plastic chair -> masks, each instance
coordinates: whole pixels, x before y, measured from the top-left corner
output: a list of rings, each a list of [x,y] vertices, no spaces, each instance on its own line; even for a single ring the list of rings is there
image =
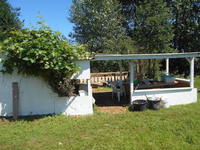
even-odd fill
[[[110,87],[111,85],[112,91],[112,98],[113,100],[115,95],[116,95],[119,103],[120,101],[121,96],[125,96],[126,98],[126,93],[125,88],[123,84],[123,81],[118,81],[116,82],[107,82]]]

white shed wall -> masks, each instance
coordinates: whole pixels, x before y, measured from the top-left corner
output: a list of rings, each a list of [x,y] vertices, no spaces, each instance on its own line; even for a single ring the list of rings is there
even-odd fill
[[[90,61],[77,61],[75,62],[80,68],[80,70],[71,77],[74,79],[90,79]]]
[[[56,114],[77,115],[82,115],[93,114],[93,105],[92,98],[91,94],[88,94],[88,96],[67,97],[60,97],[55,93],[52,90],[47,83],[43,80],[37,77],[28,76],[20,75],[15,72],[12,75],[0,73],[0,116],[11,116],[13,115],[12,110],[12,104],[13,106],[12,99],[12,83],[14,82],[18,82],[19,86],[19,115],[28,115],[51,114]],[[90,74],[90,68],[87,72],[87,74]]]

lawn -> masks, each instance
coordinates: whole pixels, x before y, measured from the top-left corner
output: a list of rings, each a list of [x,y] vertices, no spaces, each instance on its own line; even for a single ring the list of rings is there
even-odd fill
[[[100,87],[98,88],[93,88],[93,92],[103,92],[101,91],[106,92],[112,92],[112,88],[108,87]]]
[[[61,115],[41,117],[29,117],[21,119],[15,122],[4,119],[0,119],[0,149],[8,150],[10,149],[14,150],[29,149],[33,150],[36,149],[64,149],[87,150],[112,150],[116,149],[123,150],[145,149],[149,150],[164,149],[181,149],[189,150],[193,149],[200,150],[200,100],[197,103],[186,105],[171,107],[167,109],[162,109],[158,111],[132,112],[127,111],[121,114],[109,114],[101,113],[96,111],[94,115],[81,117],[69,117]],[[200,88],[200,77],[196,79],[195,86]]]

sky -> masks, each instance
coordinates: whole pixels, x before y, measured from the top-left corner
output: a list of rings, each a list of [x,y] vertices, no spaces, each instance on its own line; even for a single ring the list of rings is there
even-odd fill
[[[68,38],[69,33],[72,32],[73,26],[73,24],[68,20],[69,16],[69,11],[71,4],[72,6],[72,1],[70,0],[8,0],[12,7],[16,8],[16,7],[21,9],[20,12],[20,19],[23,20],[24,20],[24,26],[27,27],[35,26],[37,21],[39,21],[37,16],[42,16],[42,19],[45,20],[45,24],[47,24],[52,30],[59,31]]]

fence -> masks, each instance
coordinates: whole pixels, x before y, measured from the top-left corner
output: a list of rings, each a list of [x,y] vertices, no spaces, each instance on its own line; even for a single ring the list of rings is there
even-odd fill
[[[102,84],[106,82],[107,81],[111,81],[115,82],[113,81],[123,80],[127,79],[128,75],[128,72],[122,72],[120,75],[120,72],[109,72],[105,73],[91,73],[91,84]]]

